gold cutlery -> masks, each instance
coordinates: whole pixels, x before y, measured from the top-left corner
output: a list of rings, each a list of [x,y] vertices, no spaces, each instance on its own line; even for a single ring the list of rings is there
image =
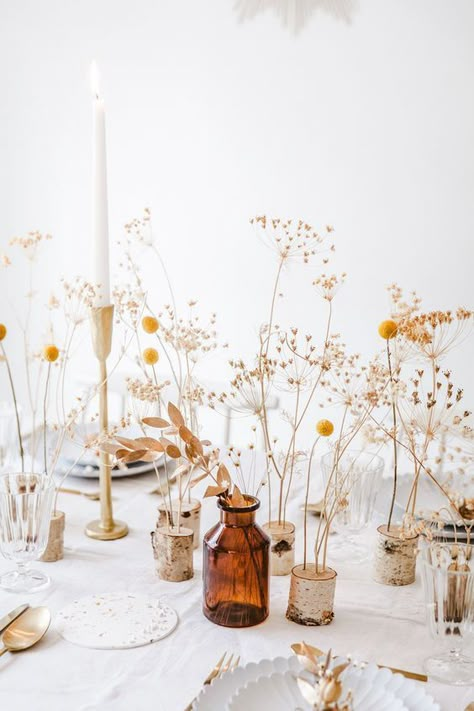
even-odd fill
[[[3,647],[0,651],[0,656],[7,652],[18,652],[26,650],[42,639],[49,627],[51,619],[51,615],[49,609],[45,607],[38,607],[36,608],[28,608],[21,616],[11,623],[2,636]]]
[[[76,489],[68,488],[64,487],[60,487],[59,490],[60,492],[83,496],[93,501],[98,501],[100,498],[100,492],[86,492]]]
[[[225,652],[205,679],[202,686],[210,685],[213,681],[221,676],[231,669],[235,669],[238,665],[240,660],[240,656],[238,656],[233,663],[233,659],[234,655],[232,653],[225,662],[227,652]],[[196,695],[183,711],[192,711],[193,705],[197,697]]]
[[[29,608],[29,604],[23,604],[13,610],[4,617],[0,619],[0,634],[15,620],[21,615]]]

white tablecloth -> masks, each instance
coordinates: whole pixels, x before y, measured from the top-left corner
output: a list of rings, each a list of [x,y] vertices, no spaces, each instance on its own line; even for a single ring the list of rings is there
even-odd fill
[[[213,625],[201,613],[201,550],[195,551],[195,578],[184,583],[165,583],[155,576],[149,533],[154,527],[158,497],[148,493],[156,482],[152,474],[113,481],[114,515],[130,524],[130,534],[122,540],[107,542],[90,540],[83,533],[84,525],[98,515],[98,503],[71,495],[61,494],[60,506],[67,514],[65,558],[61,562],[35,564],[52,576],[52,585],[48,590],[29,596],[0,592],[0,616],[24,601],[48,605],[53,615],[72,600],[94,593],[125,591],[156,596],[173,606],[180,615],[179,627],[169,637],[149,646],[128,650],[104,651],[81,648],[63,640],[52,627],[42,642],[30,650],[17,655],[5,654],[0,659],[0,707],[16,711],[148,711],[181,711],[199,690],[201,682],[225,650],[240,655],[242,663],[291,653],[290,644],[302,640],[324,649],[353,654],[356,658],[420,672],[423,660],[434,647],[424,623],[423,595],[419,577],[413,586],[393,588],[376,584],[370,577],[370,566],[338,565],[334,621],[327,627],[307,628],[285,620],[289,577],[271,578],[271,615],[263,625],[248,629],[234,630]],[[463,711],[468,702],[474,701],[474,687],[455,688],[429,681],[427,687],[445,711]],[[215,501],[211,499],[203,502],[202,531],[209,529],[218,518]],[[300,492],[297,488],[290,510],[290,519],[301,526]],[[70,479],[69,485],[97,488],[97,483]],[[10,568],[12,564],[0,558],[0,574]],[[264,523],[266,515],[262,510],[259,520]]]

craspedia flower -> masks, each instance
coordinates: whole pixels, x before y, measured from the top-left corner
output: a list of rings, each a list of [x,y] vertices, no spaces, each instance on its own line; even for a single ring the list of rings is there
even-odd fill
[[[6,337],[7,331],[6,326],[2,323],[0,323],[0,341],[1,341]]]
[[[397,333],[398,327],[396,322],[392,320],[386,320],[381,322],[378,328],[379,335],[386,340],[392,339]]]
[[[157,350],[153,348],[146,348],[143,352],[143,358],[144,362],[148,365],[154,365],[158,362],[159,358],[159,355]]]
[[[43,349],[43,356],[46,361],[50,363],[54,362],[58,359],[59,355],[59,350],[54,344],[48,344]]]
[[[316,425],[316,429],[317,433],[321,436],[327,437],[331,435],[334,430],[334,426],[331,420],[323,419],[318,421]]]
[[[158,320],[154,317],[150,316],[145,316],[142,320],[142,326],[144,331],[149,334],[152,334],[159,330],[159,324]]]

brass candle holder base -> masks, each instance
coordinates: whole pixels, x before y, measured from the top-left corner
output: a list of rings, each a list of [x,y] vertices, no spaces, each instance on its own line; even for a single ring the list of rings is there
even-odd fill
[[[120,521],[114,520],[112,528],[105,528],[100,520],[94,520],[87,525],[85,529],[86,536],[98,540],[113,540],[121,538],[127,535],[129,531],[127,524]]]
[[[110,305],[91,309],[91,323],[93,347],[100,366],[99,409],[100,431],[102,437],[106,440],[108,432],[107,370],[106,362],[111,350],[114,306]],[[86,535],[97,540],[113,540],[121,538],[128,534],[128,527],[124,522],[114,521],[112,507],[112,497],[111,490],[112,480],[111,476],[112,464],[110,454],[101,449],[99,466],[100,502],[100,519],[93,521],[86,526],[85,531]]]

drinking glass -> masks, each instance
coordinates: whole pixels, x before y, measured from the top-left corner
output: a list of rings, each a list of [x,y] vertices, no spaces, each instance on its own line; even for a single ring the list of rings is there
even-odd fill
[[[326,508],[328,517],[334,516],[331,529],[340,534],[336,542],[331,541],[331,556],[336,559],[350,558],[354,562],[361,562],[369,556],[369,547],[361,542],[359,534],[366,528],[372,518],[377,492],[381,483],[384,466],[384,460],[376,454],[355,450],[347,450],[341,455],[332,450],[321,458],[322,473],[327,493]]]
[[[0,551],[4,557],[16,563],[16,570],[10,571],[0,577],[0,588],[15,592],[34,592],[45,588],[50,582],[49,577],[43,573],[29,568],[30,561],[39,559],[45,549],[47,544],[54,491],[54,484],[50,477],[42,474],[7,474],[0,474]]]
[[[435,542],[422,547],[420,556],[425,600],[427,624],[431,635],[440,645],[441,651],[425,660],[425,668],[429,676],[445,683],[463,685],[474,683],[474,659],[463,654],[463,649],[474,640],[474,566],[471,562],[472,546],[467,544]]]

